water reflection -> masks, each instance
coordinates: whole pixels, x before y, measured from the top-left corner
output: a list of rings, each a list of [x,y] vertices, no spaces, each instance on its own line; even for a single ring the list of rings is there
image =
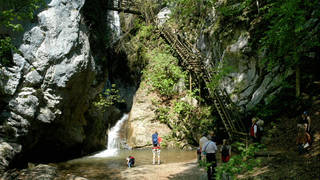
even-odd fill
[[[141,150],[121,150],[117,156],[109,157],[86,157],[80,158],[57,164],[59,172],[61,179],[69,174],[70,174],[87,178],[91,180],[121,179],[120,172],[127,168],[126,163],[126,157],[130,155],[135,157],[136,160],[135,165],[136,166],[152,164],[152,154],[151,149],[145,149]],[[161,163],[163,164],[189,161],[195,159],[196,155],[195,151],[169,150],[161,150]]]

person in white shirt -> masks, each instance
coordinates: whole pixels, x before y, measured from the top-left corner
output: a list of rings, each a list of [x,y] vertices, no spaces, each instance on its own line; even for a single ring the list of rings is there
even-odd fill
[[[205,154],[206,158],[206,162],[211,164],[210,165],[208,168],[207,172],[208,180],[212,180],[210,179],[214,178],[215,172],[215,168],[217,164],[216,155],[216,151],[217,153],[218,149],[215,142],[213,140],[213,135],[208,135],[208,138],[209,140],[203,144],[203,146],[202,153]]]
[[[206,134],[205,132],[201,138],[200,138],[199,142],[200,154],[201,154],[200,157],[198,157],[199,160],[204,159],[205,156],[200,152],[202,152],[202,150],[204,143],[208,141],[207,136],[206,138]]]

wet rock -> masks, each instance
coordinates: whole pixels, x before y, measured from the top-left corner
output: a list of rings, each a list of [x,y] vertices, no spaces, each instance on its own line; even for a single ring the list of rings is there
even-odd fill
[[[21,151],[21,145],[19,145],[14,143],[0,142],[0,174],[4,173],[6,171],[10,164],[10,162],[14,157],[15,155]]]
[[[2,175],[1,179],[4,180],[20,179],[27,180],[51,180],[55,179],[56,176],[57,178],[57,168],[52,166],[41,164],[38,165],[27,169],[23,169],[19,171],[14,169],[7,172]]]
[[[87,178],[81,177],[74,175],[70,175],[70,174],[66,176],[66,180],[89,180]]]

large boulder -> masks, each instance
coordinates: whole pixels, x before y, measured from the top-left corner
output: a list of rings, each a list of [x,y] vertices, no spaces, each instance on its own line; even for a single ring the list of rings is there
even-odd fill
[[[154,98],[158,98],[156,94],[151,92],[147,89],[145,84],[143,83],[145,85],[141,85],[137,91],[134,97],[133,104],[131,111],[129,115],[128,123],[127,140],[128,145],[133,148],[139,148],[149,146],[152,144],[151,139],[152,134],[157,131],[160,137],[169,136],[171,132],[170,128],[166,125],[161,123],[156,119],[155,112],[155,107],[152,103]]]
[[[14,169],[11,170],[7,172],[0,176],[2,180],[22,179],[43,180],[53,180],[56,178],[57,178],[58,173],[57,172],[57,168],[52,166],[41,164],[34,166],[33,164],[29,164],[29,166],[27,169],[23,169],[19,171]]]
[[[96,94],[92,93],[96,70],[96,65],[90,49],[88,29],[84,22],[81,10],[86,0],[52,0],[46,9],[39,10],[38,22],[25,25],[25,32],[13,35],[14,42],[22,54],[13,54],[13,65],[9,67],[1,67],[1,76],[0,81],[2,98],[0,103],[2,107],[0,111],[0,134],[2,138],[22,146],[21,155],[17,158],[7,158],[21,160],[32,161],[49,161],[70,158],[87,153],[81,150],[88,145],[91,151],[105,146],[105,130],[103,122],[101,127],[92,131],[88,126],[99,122],[90,122],[90,118],[86,113],[91,103]],[[86,140],[89,136],[99,140],[92,141]],[[7,168],[8,163],[3,163],[1,168]],[[1,153],[0,158],[6,158]]]

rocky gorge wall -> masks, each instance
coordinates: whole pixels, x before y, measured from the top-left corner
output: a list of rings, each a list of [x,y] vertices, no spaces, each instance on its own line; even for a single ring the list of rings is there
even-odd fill
[[[105,148],[106,142],[106,130],[111,126],[121,117],[122,111],[127,111],[131,108],[133,92],[135,91],[135,84],[130,84],[130,79],[119,78],[117,72],[128,77],[127,73],[119,72],[119,68],[126,69],[120,64],[111,68],[119,55],[108,58],[105,41],[96,41],[103,35],[107,36],[111,32],[107,28],[108,20],[105,15],[107,11],[104,9],[107,1],[101,1],[94,5],[95,1],[75,0],[53,0],[47,2],[47,7],[40,10],[37,16],[37,21],[25,24],[23,33],[12,35],[15,44],[22,53],[13,53],[13,65],[9,67],[1,66],[0,91],[0,146],[0,172],[5,171],[8,167],[20,165],[25,166],[27,161],[36,162],[50,162],[68,159],[82,155]],[[98,94],[102,92],[108,79],[119,84],[120,94],[129,103],[124,103],[123,107],[114,107],[101,111],[91,104]],[[92,31],[93,23],[92,18],[96,18],[100,29]],[[92,16],[90,9],[100,13]]]
[[[218,1],[214,7],[210,11],[210,13],[205,20],[204,26],[200,29],[196,39],[196,47],[211,61],[206,63],[208,64],[208,68],[215,67],[218,73],[219,71],[224,73],[219,85],[220,88],[226,90],[232,100],[239,108],[244,113],[251,111],[258,103],[267,104],[282,90],[280,85],[283,80],[292,75],[293,70],[278,66],[270,70],[261,62],[264,57],[264,52],[258,52],[257,46],[252,42],[257,41],[255,31],[258,27],[262,32],[264,27],[259,24],[259,20],[247,14],[243,14],[239,17],[231,18],[228,19],[218,12],[218,6],[228,1]],[[228,68],[229,70],[224,69],[224,67]]]
[[[216,7],[213,7],[208,15],[205,16],[204,25],[197,29],[191,29],[192,32],[185,32],[186,27],[178,27],[177,30],[185,38],[193,42],[195,46],[205,57],[204,61],[208,69],[214,68],[216,72],[220,72],[223,76],[219,81],[218,87],[226,91],[229,95],[232,101],[245,116],[251,113],[258,104],[266,105],[272,101],[282,89],[281,82],[292,74],[294,70],[279,66],[269,71],[261,62],[264,56],[263,52],[257,53],[257,49],[251,42],[255,40],[254,32],[255,28],[264,28],[259,26],[254,21],[250,22],[244,21],[234,25],[232,21],[224,18],[217,11]],[[155,114],[156,106],[145,97],[154,98],[158,97],[154,94],[146,93],[146,87],[140,87],[135,96],[133,106],[129,120],[128,141],[132,147],[144,147],[150,145],[150,137],[154,130],[163,131],[164,136],[170,136],[171,130],[166,126],[161,128]],[[160,11],[158,15],[159,21],[162,25],[172,12],[166,7]]]
[[[93,96],[90,92],[91,86],[95,76],[95,63],[91,54],[87,28],[84,24],[80,11],[83,6],[85,1],[63,1],[53,0],[48,4],[48,8],[42,11],[38,15],[38,22],[33,24],[26,25],[26,31],[22,34],[18,34],[15,42],[22,54],[14,54],[13,59],[14,65],[2,69],[5,75],[8,79],[4,83],[5,101],[9,105],[1,111],[1,130],[6,136],[1,140],[10,142],[7,146],[12,142],[16,152],[21,152],[30,158],[34,158],[52,160],[70,156],[75,153],[69,149],[75,149],[81,145],[85,138],[85,127],[88,122],[84,116],[84,112],[88,109],[90,96]],[[21,145],[19,150],[16,149],[17,144]]]

